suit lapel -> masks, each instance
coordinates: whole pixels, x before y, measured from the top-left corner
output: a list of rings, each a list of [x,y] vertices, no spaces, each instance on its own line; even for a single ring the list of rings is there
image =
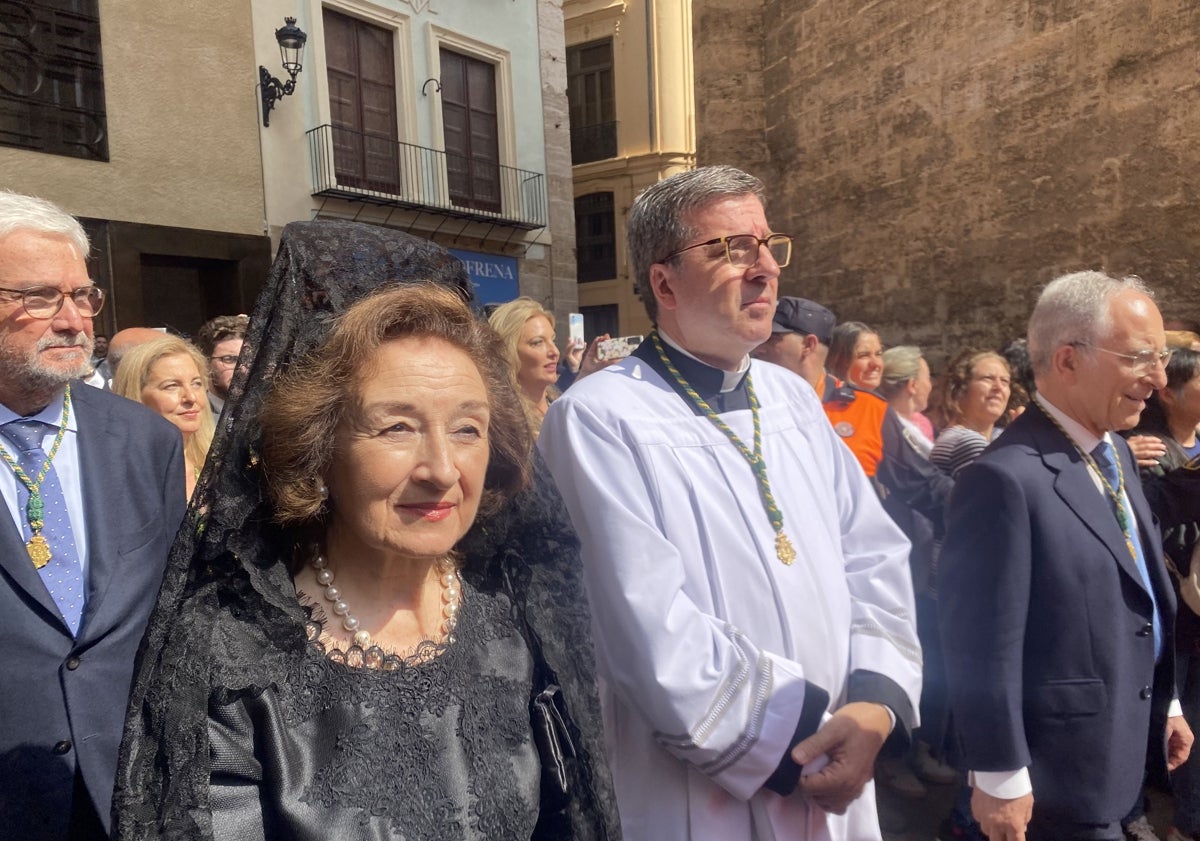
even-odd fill
[[[1090,470],[1075,445],[1053,422],[1035,402],[1026,413],[1033,412],[1031,431],[1046,466],[1057,474],[1054,483],[1055,492],[1106,548],[1121,570],[1145,591],[1145,585],[1135,562],[1128,549],[1126,541],[1107,496],[1097,489]],[[1134,508],[1140,523],[1143,514]],[[1129,468],[1125,467],[1127,477]]]
[[[109,415],[85,388],[73,389],[73,399],[77,408],[78,444],[82,492],[88,540],[88,597],[81,629],[81,638],[88,638],[98,629],[94,621],[113,578],[117,538],[113,526],[113,517],[106,516],[103,509],[119,501],[122,490],[110,486],[112,477],[121,475],[119,460],[125,449],[122,442],[126,431],[112,428]]]

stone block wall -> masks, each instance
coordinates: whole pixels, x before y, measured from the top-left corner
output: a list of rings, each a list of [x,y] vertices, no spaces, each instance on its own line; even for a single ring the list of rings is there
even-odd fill
[[[1157,290],[1163,312],[1200,319],[1200,286],[1196,280],[1200,225],[1200,6],[1187,0],[976,0],[765,0],[738,8],[729,0],[694,0],[699,163],[733,162],[761,176],[769,187],[768,215],[774,228],[797,236],[795,257],[781,279],[781,291],[824,301],[843,319],[860,319],[878,327],[887,343],[916,342],[936,361],[966,345],[995,345],[1021,333],[1040,286],[1063,272],[1085,268],[1140,275]],[[755,85],[762,89],[760,109],[753,108]]]
[[[562,0],[538,0],[538,37],[541,72],[541,92],[546,150],[546,175],[549,222],[548,231],[542,231],[521,262],[521,293],[537,299],[557,314],[557,334],[565,340],[567,333],[567,314],[578,309],[575,250],[574,205],[567,94],[566,50]],[[549,239],[553,245],[540,245]]]

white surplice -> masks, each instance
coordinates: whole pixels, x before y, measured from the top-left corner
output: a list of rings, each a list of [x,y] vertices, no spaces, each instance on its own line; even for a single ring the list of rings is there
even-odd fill
[[[750,372],[760,408],[764,461],[798,559],[788,567],[776,557],[775,536],[748,462],[722,432],[688,405],[645,361],[633,358],[579,382],[552,404],[540,432],[539,449],[547,460],[580,536],[593,619],[608,748],[625,841],[869,841],[880,837],[871,785],[844,816],[829,815],[795,794],[784,797],[762,787],[784,755],[797,727],[808,682],[830,692],[829,711],[843,704],[851,670],[867,669],[892,679],[917,709],[921,675],[906,539],[887,516],[855,458],[834,433],[813,391],[801,378],[769,363],[754,361]],[[752,413],[742,409],[721,416],[748,447],[752,447]]]

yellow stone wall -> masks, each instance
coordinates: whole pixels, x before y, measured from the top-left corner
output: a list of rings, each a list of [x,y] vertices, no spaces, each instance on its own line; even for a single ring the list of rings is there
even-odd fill
[[[617,156],[574,166],[574,196],[611,191],[614,195],[618,276],[612,279],[578,284],[580,306],[615,304],[619,307],[619,332],[624,335],[647,332],[650,325],[641,302],[633,291],[633,277],[624,235],[626,214],[635,196],[646,187],[675,172],[695,166],[695,128],[691,38],[691,3],[686,0],[566,0],[563,5],[566,22],[566,44],[570,46],[610,37],[613,41],[614,81],[617,128]]]

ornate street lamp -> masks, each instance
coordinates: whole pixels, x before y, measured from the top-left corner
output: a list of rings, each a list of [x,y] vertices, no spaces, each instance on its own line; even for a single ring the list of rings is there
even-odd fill
[[[275,31],[275,37],[279,45],[283,67],[290,77],[286,83],[282,83],[263,66],[259,67],[262,102],[263,127],[269,127],[269,113],[274,107],[277,100],[294,92],[296,77],[303,67],[301,61],[307,37],[306,33],[296,26],[296,18],[285,16],[285,26]]]

